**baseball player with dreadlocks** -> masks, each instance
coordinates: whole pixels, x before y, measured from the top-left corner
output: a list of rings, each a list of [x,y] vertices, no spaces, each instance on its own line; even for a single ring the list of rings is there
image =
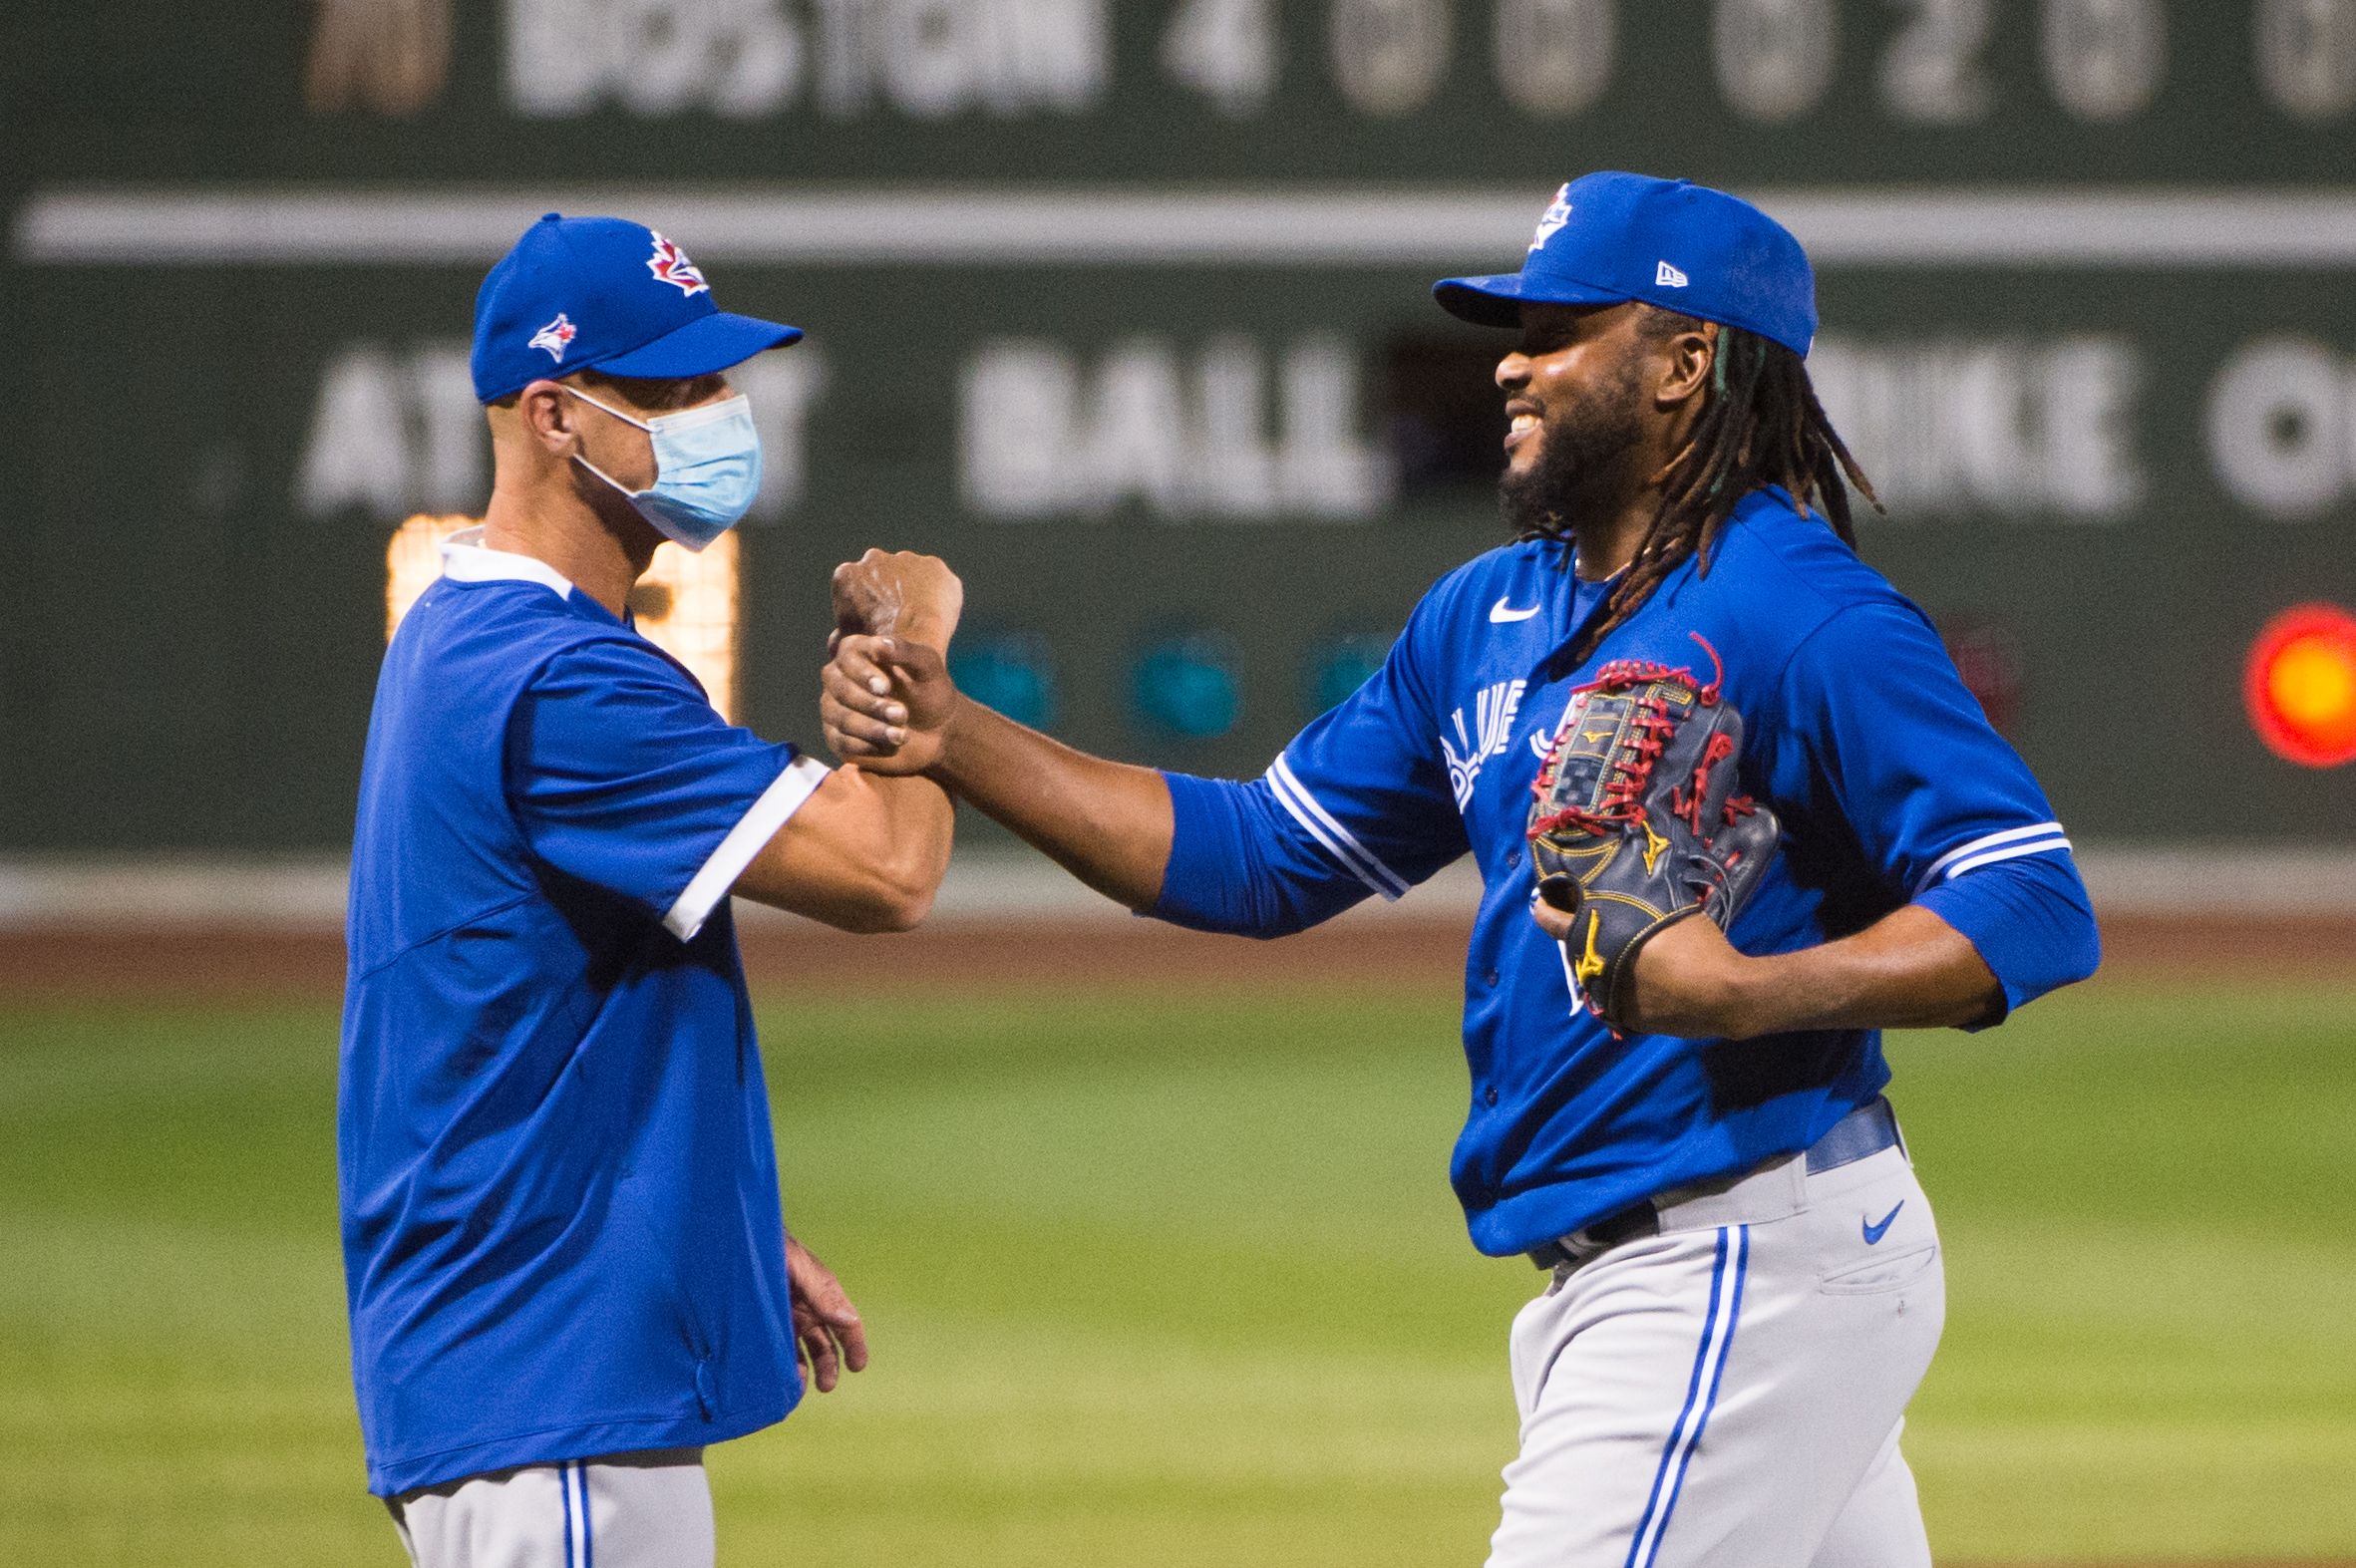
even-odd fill
[[[1423,598],[1381,670],[1246,784],[1161,773],[1082,756],[959,697],[930,649],[860,630],[939,583],[938,561],[875,552],[837,573],[841,636],[821,697],[831,744],[867,770],[925,772],[1129,907],[1191,927],[1269,937],[1302,929],[1374,893],[1391,898],[1470,851],[1487,888],[1468,951],[1464,1038],[1472,1094],[1451,1176],[1482,1252],[1532,1257],[1547,1282],[1513,1325],[1512,1370],[1521,1431],[1489,1561],[1498,1568],[1913,1568],[1930,1558],[1898,1431],[1944,1319],[1940,1242],[1887,1102],[1882,1028],[1986,1025],[2096,967],[2098,937],[2068,843],[2029,769],[1988,726],[1923,615],[1853,551],[1845,484],[1872,494],[1816,402],[1803,361],[1817,327],[1813,273],[1794,236],[1744,201],[1689,184],[1604,172],[1565,185],[1545,211],[1519,273],[1443,281],[1438,301],[1461,318],[1520,333],[1496,372],[1510,426],[1502,501],[1516,538],[1450,573]]]

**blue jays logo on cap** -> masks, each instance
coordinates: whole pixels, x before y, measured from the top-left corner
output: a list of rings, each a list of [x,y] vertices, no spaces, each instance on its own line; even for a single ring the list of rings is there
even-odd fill
[[[1566,183],[1559,187],[1553,200],[1542,214],[1528,248],[1531,252],[1541,249],[1548,238],[1567,223],[1572,211],[1572,205],[1569,199],[1570,185]]]
[[[691,295],[708,290],[709,284],[702,273],[677,245],[658,232],[650,230],[655,252],[646,265],[656,278],[680,288],[684,294]]]
[[[487,276],[478,295],[471,368],[479,402],[493,403],[543,377],[593,368],[621,378],[684,379],[723,371],[761,352],[792,343],[803,335],[800,328],[718,310],[707,278],[676,243],[644,225],[615,217],[566,217],[551,212],[532,225]]]
[[[1589,174],[1560,187],[1539,221],[1519,273],[1447,278],[1434,286],[1437,302],[1458,317],[1484,325],[1516,326],[1522,302],[1591,305],[1635,301],[1759,334],[1806,356],[1818,326],[1813,270],[1797,238],[1757,207],[1725,192],[1683,181],[1612,171]]]
[[[553,320],[533,335],[529,341],[528,347],[545,350],[555,362],[561,363],[567,348],[577,335],[577,329],[561,311]]]

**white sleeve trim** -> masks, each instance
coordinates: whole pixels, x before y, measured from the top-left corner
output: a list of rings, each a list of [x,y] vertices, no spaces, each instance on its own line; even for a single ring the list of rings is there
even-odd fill
[[[832,771],[808,756],[797,756],[729,831],[663,918],[663,924],[682,942],[692,940],[758,853],[795,814]]]
[[[1364,847],[1298,781],[1281,754],[1266,773],[1274,794],[1297,821],[1346,869],[1386,900],[1396,901],[1408,891],[1410,884]]]
[[[1916,885],[1917,894],[1937,881],[2005,860],[2053,850],[2072,850],[2072,846],[2059,822],[2047,822],[1984,835],[1953,848],[1934,862]]]

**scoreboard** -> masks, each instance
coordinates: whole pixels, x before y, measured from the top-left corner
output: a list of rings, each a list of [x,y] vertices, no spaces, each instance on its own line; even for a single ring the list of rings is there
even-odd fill
[[[619,211],[663,229],[712,272],[725,305],[806,326],[807,342],[744,367],[769,459],[769,485],[728,560],[657,584],[648,626],[695,640],[718,700],[767,734],[811,743],[828,569],[871,543],[941,552],[970,585],[958,672],[969,688],[1091,750],[1244,776],[1365,673],[1432,578],[1497,540],[1498,336],[1447,319],[1428,299],[1435,276],[1514,267],[1556,184],[1598,166],[1684,175],[1751,194],[1801,233],[1821,271],[1820,391],[1889,507],[1862,528],[1863,551],[1934,615],[1988,711],[2034,762],[2081,840],[2144,843],[2196,819],[2205,835],[2356,841],[2356,770],[2252,720],[2252,653],[2282,618],[2356,603],[2356,0],[319,0],[309,7],[130,0],[15,19],[6,112],[7,499],[17,584],[0,635],[0,852],[332,850],[344,841],[384,623],[441,518],[480,512],[490,456],[465,369],[473,290],[486,266],[541,211]]]

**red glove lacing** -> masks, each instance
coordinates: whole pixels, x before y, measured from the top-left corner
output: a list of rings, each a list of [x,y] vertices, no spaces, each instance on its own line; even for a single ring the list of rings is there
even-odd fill
[[[1532,821],[1527,834],[1532,839],[1569,828],[1600,835],[1643,820],[1643,800],[1654,766],[1678,727],[1661,695],[1649,692],[1632,699],[1628,735],[1608,762],[1600,801],[1593,807],[1569,806]],[[1691,667],[1673,667],[1647,660],[1613,660],[1600,668],[1593,679],[1572,689],[1572,700],[1591,693],[1611,694],[1668,680],[1695,688],[1701,706],[1714,706],[1720,701],[1724,666],[1714,647],[1698,633],[1688,633],[1711,658],[1715,672],[1709,684],[1697,685]],[[1722,735],[1714,737],[1696,771],[1691,807],[1678,801],[1676,788],[1671,790],[1671,807],[1686,817],[1696,837],[1703,836],[1698,820],[1701,788],[1708,767],[1731,754],[1731,743]],[[1566,728],[1557,734],[1532,788],[1536,800],[1550,796],[1558,777]],[[1748,797],[1738,797],[1742,812],[1755,809]],[[1733,821],[1738,799],[1728,800],[1728,821]]]

